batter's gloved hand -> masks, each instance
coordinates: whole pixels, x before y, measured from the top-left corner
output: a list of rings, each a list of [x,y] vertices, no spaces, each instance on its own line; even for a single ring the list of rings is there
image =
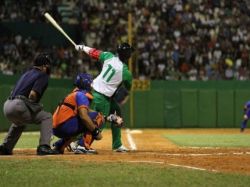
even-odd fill
[[[76,45],[75,48],[77,51],[84,51],[84,45]]]
[[[117,113],[113,114],[112,114],[107,117],[107,120],[111,122],[115,123],[115,126],[120,127],[124,126],[123,125],[123,118],[122,118],[119,116],[115,114]]]

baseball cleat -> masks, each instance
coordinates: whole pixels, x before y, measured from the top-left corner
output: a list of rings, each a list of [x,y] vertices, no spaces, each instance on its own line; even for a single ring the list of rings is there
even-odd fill
[[[240,132],[244,132],[245,128],[241,128],[240,131]]]
[[[130,150],[124,146],[122,145],[118,148],[113,150],[113,151],[118,152],[129,152]]]
[[[2,145],[0,145],[0,155],[12,155],[13,154],[12,151],[10,151]]]
[[[93,149],[92,148],[88,149],[86,147],[78,145],[74,142],[73,141],[70,145],[72,151],[76,154],[97,154],[97,151]]]
[[[62,154],[57,150],[50,149],[52,148],[48,145],[39,145],[37,148],[37,155],[51,155]]]

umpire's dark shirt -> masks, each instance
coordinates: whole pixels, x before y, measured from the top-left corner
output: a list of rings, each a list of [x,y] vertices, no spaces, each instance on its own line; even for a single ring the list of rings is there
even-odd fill
[[[49,76],[45,73],[35,68],[31,68],[31,69],[25,72],[18,81],[14,89],[11,94],[11,97],[14,97],[18,95],[22,95],[27,97],[27,99],[29,95],[31,90],[34,90],[38,95],[38,101],[40,100],[42,96],[48,85],[48,82]]]

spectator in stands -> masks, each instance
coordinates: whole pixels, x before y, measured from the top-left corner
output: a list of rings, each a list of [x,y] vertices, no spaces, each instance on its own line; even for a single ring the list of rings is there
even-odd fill
[[[250,30],[250,2],[243,0],[238,1],[234,0],[213,0],[209,1],[195,0],[161,0],[157,1],[143,0],[135,0],[128,2],[121,3],[117,0],[110,2],[107,0],[91,1],[87,0],[64,1],[47,0],[40,2],[24,0],[26,3],[15,1],[5,1],[0,4],[0,18],[4,21],[18,21],[43,22],[44,18],[38,13],[48,9],[59,23],[78,24],[82,34],[80,40],[91,46],[93,45],[106,50],[111,50],[117,46],[109,45],[123,40],[127,40],[127,13],[131,12],[133,16],[133,33],[134,37],[133,44],[136,48],[139,55],[136,58],[138,71],[134,71],[135,77],[146,79],[160,79],[164,80],[181,79],[203,80],[220,79],[229,79],[250,80],[248,69],[250,61],[249,55],[250,49],[249,45],[250,37],[248,30]],[[30,38],[25,38],[18,36],[14,36],[8,38],[0,37],[0,50],[4,52],[0,54],[0,64],[14,64],[13,68],[13,73],[19,73],[23,71],[23,67],[15,66],[22,63],[24,67],[30,61],[29,56],[33,56],[34,47],[43,50],[38,41]],[[80,57],[74,53],[71,47],[56,48],[64,51],[63,55],[59,54],[55,52],[55,57],[60,57],[55,65],[60,69],[55,72],[55,77],[65,78],[73,76],[73,73],[79,68],[87,71],[96,72],[95,63],[85,56]],[[226,64],[227,57],[231,58],[233,65],[229,68]],[[32,45],[26,45],[32,43]]]

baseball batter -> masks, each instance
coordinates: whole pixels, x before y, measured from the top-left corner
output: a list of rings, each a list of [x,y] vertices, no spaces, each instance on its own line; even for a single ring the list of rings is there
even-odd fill
[[[122,85],[128,90],[130,90],[132,83],[132,75],[128,68],[127,64],[128,60],[131,56],[133,49],[128,43],[121,43],[117,48],[117,52],[118,56],[117,56],[110,52],[104,52],[100,50],[83,45],[78,45],[74,48],[78,51],[83,51],[91,57],[98,60],[103,64],[101,72],[93,81],[93,90],[94,88],[93,97],[94,95],[93,104],[93,109],[104,114],[106,116],[112,113],[116,112],[121,117],[121,110],[117,102],[113,98],[115,93],[118,88]],[[111,123],[112,135],[112,150],[119,152],[126,152],[129,150],[122,144],[121,137],[121,129],[115,125],[116,124]]]

